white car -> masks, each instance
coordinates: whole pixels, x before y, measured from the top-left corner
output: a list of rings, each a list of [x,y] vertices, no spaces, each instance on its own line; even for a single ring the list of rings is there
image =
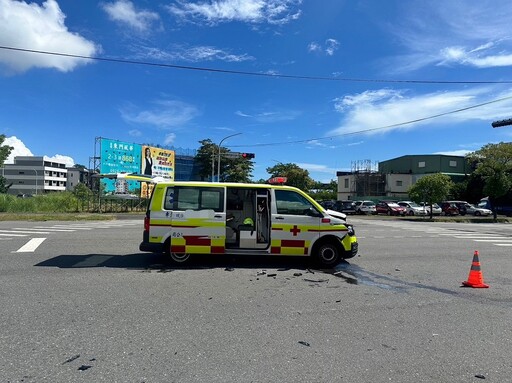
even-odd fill
[[[433,203],[432,206],[432,215],[440,215],[442,214],[442,210],[440,206],[436,203]],[[420,206],[424,206],[427,211],[427,214],[430,215],[430,204],[426,202],[424,202],[420,204],[422,205]]]
[[[356,214],[376,214],[376,206],[375,202],[371,201],[365,201],[357,201],[355,204],[355,208]]]
[[[477,216],[488,216],[492,214],[492,212],[490,209],[484,208],[479,207],[468,203],[468,204],[465,205],[466,210],[466,214],[471,214]]]
[[[424,216],[429,214],[429,213],[425,206],[422,206],[414,202],[410,201],[401,201],[397,202],[398,205],[404,207],[406,210],[406,215],[414,216],[415,215],[419,215]]]

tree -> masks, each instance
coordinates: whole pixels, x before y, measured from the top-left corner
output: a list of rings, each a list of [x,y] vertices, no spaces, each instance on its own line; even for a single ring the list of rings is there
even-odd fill
[[[287,185],[296,187],[303,190],[303,191],[308,192],[315,185],[315,181],[309,177],[309,172],[306,170],[301,168],[297,165],[292,163],[282,164],[284,163],[280,163],[272,167],[267,168],[266,171],[273,177],[281,176],[282,177],[287,177]]]
[[[331,180],[328,184],[316,181],[315,181],[312,189],[309,194],[315,199],[319,201],[328,200],[337,200],[337,183],[335,180]]]
[[[249,182],[254,165],[252,161],[237,154],[232,152],[228,148],[221,147],[220,156],[220,177],[219,181],[226,182]],[[206,139],[198,142],[202,145],[198,150],[196,156],[196,160],[200,167],[199,175],[204,179],[209,179],[213,173],[217,175],[218,169],[219,149],[218,145],[214,144],[211,139]]]
[[[199,165],[199,175],[202,180],[206,180],[210,178],[213,171],[214,175],[217,171],[215,166],[216,162],[215,160],[217,152],[218,154],[217,147],[210,139],[200,140],[199,142],[201,145],[196,154],[195,160]]]
[[[73,190],[73,194],[79,199],[81,200],[85,200],[89,198],[93,195],[93,192],[84,184],[80,182],[75,186]]]
[[[497,212],[495,207],[495,203],[497,199],[506,195],[512,189],[512,143],[507,143],[501,142],[497,144],[487,144],[480,149],[467,155],[468,159],[476,164],[475,174],[481,176],[484,182],[483,191],[489,198],[493,212],[494,220],[497,220]]]
[[[4,143],[6,136],[2,134],[0,136],[0,167],[3,167],[5,161],[9,156],[11,152],[14,148],[10,146],[2,144]],[[6,193],[9,188],[12,185],[6,185],[6,179],[2,176],[0,176],[0,193]]]
[[[408,193],[410,198],[417,203],[424,202],[428,203],[430,206],[430,218],[431,220],[433,215],[432,210],[432,204],[445,199],[449,195],[454,185],[449,176],[439,173],[426,175],[421,178],[413,185],[409,188]]]

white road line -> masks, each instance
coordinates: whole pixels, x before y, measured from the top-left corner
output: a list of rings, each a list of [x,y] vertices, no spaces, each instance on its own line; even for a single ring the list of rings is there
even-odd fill
[[[49,232],[34,231],[22,230],[0,230],[0,233],[17,233],[24,234],[22,233],[29,234],[35,234],[40,233],[45,234],[49,234]]]
[[[69,229],[59,229],[47,227],[41,226],[37,226],[39,227],[29,228],[32,230],[45,230],[53,232],[72,232],[75,230]]]
[[[4,233],[0,233],[0,236],[18,237],[25,237],[28,235],[26,234],[18,234],[8,233],[10,234]]]
[[[459,239],[475,239],[473,240],[480,239],[490,239],[499,240],[505,237],[501,236],[483,235],[464,236],[454,235],[451,237]]]
[[[17,252],[34,252],[41,243],[45,241],[46,238],[33,238],[26,243],[26,244],[16,251]]]
[[[492,239],[476,239],[473,241],[482,242],[497,242],[495,241],[504,242],[512,242],[512,239],[506,238],[496,238]]]
[[[55,225],[51,228],[66,228],[74,230],[92,230],[92,228],[88,227],[78,226],[60,225]]]
[[[512,246],[512,244],[506,243],[508,244],[502,243],[494,243],[494,245],[499,246]]]

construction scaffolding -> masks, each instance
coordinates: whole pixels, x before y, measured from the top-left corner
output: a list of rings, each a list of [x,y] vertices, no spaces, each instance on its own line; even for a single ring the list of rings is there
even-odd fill
[[[353,196],[361,197],[366,196],[385,196],[385,175],[378,173],[378,162],[373,162],[368,159],[364,160],[351,161],[351,172],[354,176],[350,187],[350,191]]]

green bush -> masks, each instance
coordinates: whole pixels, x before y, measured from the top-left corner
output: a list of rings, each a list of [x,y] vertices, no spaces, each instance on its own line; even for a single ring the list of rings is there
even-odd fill
[[[76,197],[71,192],[60,192],[58,193],[52,193],[43,195],[39,195],[28,198],[19,198],[13,195],[3,194],[0,195],[0,212],[21,213],[49,213],[53,213],[76,212],[78,204]]]

